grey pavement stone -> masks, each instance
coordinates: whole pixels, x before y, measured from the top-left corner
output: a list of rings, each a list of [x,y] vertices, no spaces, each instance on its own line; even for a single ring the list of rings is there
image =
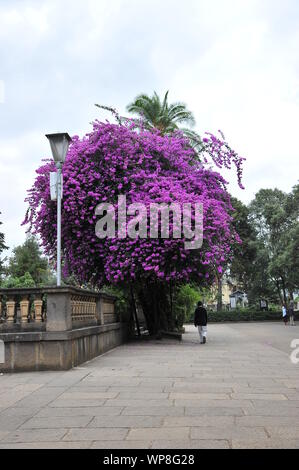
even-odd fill
[[[299,409],[291,406],[274,406],[273,404],[265,402],[265,406],[259,406],[255,405],[254,408],[248,409],[244,409],[245,415],[252,416],[258,416],[265,417],[269,416],[278,417],[297,417],[299,420]],[[289,405],[289,402],[283,402],[284,404]]]
[[[91,448],[92,442],[85,441],[77,442],[67,442],[58,441],[54,442],[32,442],[16,443],[12,443],[0,444],[0,449],[87,449]]]
[[[144,406],[140,407],[125,407],[121,414],[128,416],[165,416],[184,416],[184,407],[178,408],[180,407],[164,407],[166,406],[161,407],[157,406],[152,407],[148,406]],[[108,407],[105,409],[109,409]]]
[[[130,394],[134,394],[134,396],[136,396],[135,394],[139,394],[143,392],[146,394],[159,393],[169,393],[169,391],[165,389],[165,385],[161,384],[163,385],[156,385],[150,386],[142,385],[135,387],[123,387],[111,386],[107,388],[107,391],[112,392],[117,392],[123,396],[124,393]]]
[[[76,385],[67,390],[71,390],[72,393],[97,393],[104,393],[109,391],[110,392],[115,392],[119,393],[119,388],[112,390],[108,387],[110,386],[95,386],[97,387],[91,386],[81,386]]]
[[[293,426],[282,426],[284,425],[275,426],[267,425],[266,427],[267,431],[271,437],[276,438],[280,438],[285,440],[288,439],[298,439],[299,441],[299,422],[297,426],[291,425]]]
[[[121,392],[117,395],[117,399],[124,400],[129,399],[140,399],[145,401],[150,400],[158,400],[163,399],[161,400],[168,399],[169,397],[169,393],[159,392],[145,392],[144,393],[142,389],[138,392],[135,392],[135,390],[131,392]]]
[[[9,432],[0,431],[0,441],[4,439],[9,433]]]
[[[205,416],[209,417],[214,416],[244,416],[244,411],[242,408],[234,407],[186,407],[185,410],[185,415],[188,416]]]
[[[229,442],[225,440],[188,440],[184,441],[180,440],[175,441],[175,440],[171,441],[167,440],[162,440],[158,441],[153,441],[151,449],[229,449],[230,447]]]
[[[128,429],[118,428],[89,428],[81,429],[75,428],[77,429],[70,429],[63,439],[65,441],[112,441],[114,440],[119,441],[125,438],[128,433]]]
[[[59,376],[57,376],[47,384],[50,387],[68,387],[80,383],[83,379],[89,375],[89,373],[87,370],[81,371],[74,369],[73,370],[61,373]]]
[[[57,417],[78,417],[87,416],[91,417],[98,416],[117,416],[121,414],[123,407],[103,407],[105,406],[97,407],[93,407],[85,406],[87,407],[59,408],[61,407],[53,408],[43,408],[40,412],[35,415],[36,418]]]
[[[0,414],[0,431],[13,431],[17,429],[29,419],[29,417],[27,416],[1,416]]]
[[[85,417],[80,416],[70,417],[72,416],[67,417],[49,417],[39,418],[35,417],[28,420],[19,428],[22,429],[49,429],[72,428],[77,428],[75,427],[81,428],[87,426],[93,418],[89,416]]]
[[[297,440],[270,439],[264,440],[250,440],[246,439],[244,440],[232,439],[232,448],[235,449],[299,449],[299,441]]]
[[[62,394],[66,389],[62,387],[56,387],[54,388],[43,388],[40,390],[34,392],[22,399],[18,401],[15,405],[17,407],[26,408],[26,407],[30,408],[33,407],[33,408],[46,406]]]
[[[204,399],[206,400],[175,400],[174,403],[175,406],[183,407],[196,408],[207,408],[212,407],[219,408],[223,407],[230,408],[252,408],[253,406],[251,400],[234,400],[230,399],[224,400],[214,400],[208,399],[210,400]]]
[[[89,423],[88,427],[108,428],[134,428],[138,427],[143,428],[147,428],[160,427],[162,424],[162,417],[140,416],[124,416],[122,415],[113,417],[111,416],[107,417],[103,416],[97,416]]]
[[[103,400],[116,398],[119,394],[119,392],[100,392],[96,391],[86,392],[77,392],[69,391],[71,392],[66,392],[62,394],[59,396],[59,400],[88,400]]]
[[[151,442],[149,441],[100,441],[96,441],[91,444],[91,449],[145,449],[149,449],[151,446]]]
[[[53,401],[49,404],[50,407],[57,408],[68,408],[72,407],[76,408],[85,407],[99,407],[105,404],[105,400],[95,399],[85,400],[87,399],[58,399]],[[116,406],[118,405],[116,402]]]
[[[1,443],[15,443],[38,442],[49,442],[60,441],[67,431],[67,429],[59,428],[61,429],[53,429],[33,430],[30,429],[26,430],[18,430],[7,434],[1,441]]]
[[[195,439],[199,440],[206,439],[223,439],[227,440],[236,439],[265,439],[268,437],[265,431],[262,427],[250,427],[232,426],[224,428],[211,426],[209,427],[195,427],[191,428],[191,439]]]
[[[127,437],[127,440],[146,440],[144,441],[151,440],[159,440],[157,441],[164,440],[188,440],[189,438],[190,429],[187,427],[179,427],[177,428],[145,428],[131,429]]]
[[[245,416],[236,418],[236,425],[248,427],[252,426],[254,427],[261,426],[265,427],[272,426],[282,427],[287,426],[299,426],[299,415],[295,416],[284,416],[286,417],[280,416]]]
[[[132,398],[131,400],[127,399],[127,400],[122,399],[124,400],[118,399],[108,400],[105,402],[105,406],[114,406],[131,407],[135,407],[133,406],[140,407],[142,406],[147,407],[145,406],[151,407],[155,406],[159,407],[163,406],[167,407],[169,406],[173,406],[173,402],[167,399],[151,400],[134,399]]]
[[[210,426],[215,427],[232,427],[235,422],[235,418],[230,416],[184,416],[182,417],[165,417],[163,425],[166,427],[199,427],[203,426],[206,427]]]
[[[0,414],[0,420],[3,419],[11,417],[28,417],[28,418],[33,416],[41,410],[40,406],[35,408],[33,407],[28,408],[14,407],[9,407],[11,408],[6,408],[1,411]]]
[[[213,393],[217,394],[221,393],[228,394],[233,392],[232,386],[226,385],[222,383],[208,384],[210,383],[204,384],[200,383],[187,383],[184,382],[180,383],[176,383],[171,387],[165,387],[165,392],[176,393],[196,393],[200,394],[205,393]]]
[[[232,399],[241,400],[259,400],[276,401],[280,401],[287,400],[286,396],[282,394],[270,393],[265,394],[261,393],[232,393],[231,395]]]
[[[174,393],[170,393],[169,398],[175,400],[205,400],[229,400],[230,398],[229,394],[217,393],[180,393],[176,392]]]

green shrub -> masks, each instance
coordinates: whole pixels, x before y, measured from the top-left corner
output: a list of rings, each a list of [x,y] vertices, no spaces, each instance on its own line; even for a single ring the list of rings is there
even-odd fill
[[[174,304],[173,308],[174,312],[175,320],[177,323],[178,315],[181,323],[187,322],[193,321],[194,312],[198,301],[203,300],[203,292],[196,286],[190,284],[186,284],[179,287],[176,291],[174,297]],[[183,322],[182,321],[182,317],[184,317]]]
[[[217,312],[208,312],[208,319],[209,323],[234,322],[267,321],[278,321],[282,320],[282,313],[278,311],[274,312],[261,311],[246,309],[248,310],[236,310]],[[189,323],[193,323],[193,319],[189,319]]]
[[[186,310],[186,308],[182,306],[176,305],[174,305],[174,318],[175,328],[177,331],[181,331],[183,330],[183,326],[185,322]]]

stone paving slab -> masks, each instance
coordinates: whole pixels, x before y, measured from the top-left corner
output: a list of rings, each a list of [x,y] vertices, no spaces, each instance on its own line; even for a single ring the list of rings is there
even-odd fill
[[[146,428],[161,427],[163,421],[161,417],[143,416],[120,416],[112,417],[96,416],[88,425],[89,428],[134,428],[139,427]]]
[[[12,443],[0,444],[0,449],[43,449],[43,450],[47,449],[51,450],[58,449],[89,449],[92,445],[92,441],[67,442],[59,441],[60,442],[54,441],[56,442],[34,442]]]
[[[164,421],[163,426],[168,427],[210,427],[210,426],[223,428],[230,427],[234,425],[235,421],[234,417],[222,416],[184,416],[182,417],[167,417]]]
[[[232,449],[299,449],[299,440],[284,440],[280,439],[276,440],[275,439],[259,440],[244,440],[232,439]]]
[[[165,416],[163,417],[170,416],[184,416],[185,411],[184,407],[158,407],[144,406],[142,407],[125,407],[123,411],[122,410],[122,415],[131,416]]]
[[[225,440],[184,440],[186,441],[178,440],[172,440],[174,441],[166,440],[161,440],[159,441],[153,441],[151,448],[154,449],[213,449],[229,449],[230,445],[229,441]]]
[[[299,448],[299,365],[293,365],[290,360],[290,345],[293,339],[299,338],[299,327],[288,329],[277,323],[234,324],[209,325],[208,344],[200,346],[197,330],[189,325],[181,343],[172,340],[133,342],[122,346],[73,370],[62,372],[45,372],[0,375],[0,449],[11,448],[47,448],[142,449],[265,448]]]
[[[158,440],[188,440],[190,436],[190,427],[164,428],[146,428],[148,429],[143,428],[131,429],[127,437],[128,440],[151,440],[149,441]]]
[[[299,415],[295,416],[294,415],[290,416],[245,416],[236,418],[236,425],[248,427],[252,426],[256,427],[257,426],[262,426],[266,427],[271,426],[285,427],[286,426],[290,428],[298,426],[299,428]]]
[[[93,449],[146,449],[150,449],[152,445],[151,441],[126,441],[122,440],[124,441],[97,441],[93,442],[90,448]]]
[[[196,416],[207,417],[216,416],[214,417],[239,416],[244,416],[245,412],[245,408],[231,407],[220,407],[214,406],[216,407],[185,407],[185,416],[196,417]]]
[[[20,426],[20,429],[51,429],[72,428],[83,428],[87,426],[94,418],[89,416],[85,417],[79,416],[65,417],[57,417],[49,416],[51,417],[40,418],[34,417],[28,420]]]
[[[69,408],[67,407],[63,408],[61,407],[51,408],[49,407],[41,409],[35,416],[35,418],[60,417],[82,417],[86,416],[90,417],[103,416],[117,416],[121,414],[123,407],[103,407],[105,406],[93,407],[88,406],[84,407],[73,407]]]
[[[212,426],[206,427],[195,427],[191,428],[191,433],[190,435],[191,439],[230,439],[266,439],[268,436],[264,428],[262,427],[243,427],[234,425],[226,428]]]
[[[63,440],[66,441],[111,441],[116,440],[118,441],[124,439],[128,433],[128,429],[118,428],[83,428],[79,429],[69,429]]]
[[[9,433],[3,438],[0,440],[1,444],[4,442],[11,443],[15,443],[38,442],[49,442],[60,441],[67,432],[67,429],[62,428],[58,429],[43,429],[43,431],[38,430],[34,429],[19,430]]]

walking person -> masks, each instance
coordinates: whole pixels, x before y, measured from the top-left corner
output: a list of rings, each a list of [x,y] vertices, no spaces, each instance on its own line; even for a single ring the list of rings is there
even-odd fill
[[[288,312],[290,324],[291,326],[295,326],[294,315],[294,301],[291,299],[289,303],[289,307]]]
[[[206,343],[207,335],[207,325],[208,321],[207,310],[203,307],[203,303],[199,300],[194,316],[194,323],[195,327],[198,327],[199,334],[200,338],[200,342],[201,344],[205,344]]]
[[[288,320],[288,316],[287,311],[286,304],[283,304],[282,308],[282,312],[283,320],[285,324],[285,326],[287,326]]]

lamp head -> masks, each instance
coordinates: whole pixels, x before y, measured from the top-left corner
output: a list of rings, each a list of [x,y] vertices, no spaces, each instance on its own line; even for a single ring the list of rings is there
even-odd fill
[[[66,156],[71,140],[71,139],[68,133],[57,133],[55,134],[47,134],[46,136],[49,140],[53,157],[54,160],[56,164],[63,164],[65,160]]]

